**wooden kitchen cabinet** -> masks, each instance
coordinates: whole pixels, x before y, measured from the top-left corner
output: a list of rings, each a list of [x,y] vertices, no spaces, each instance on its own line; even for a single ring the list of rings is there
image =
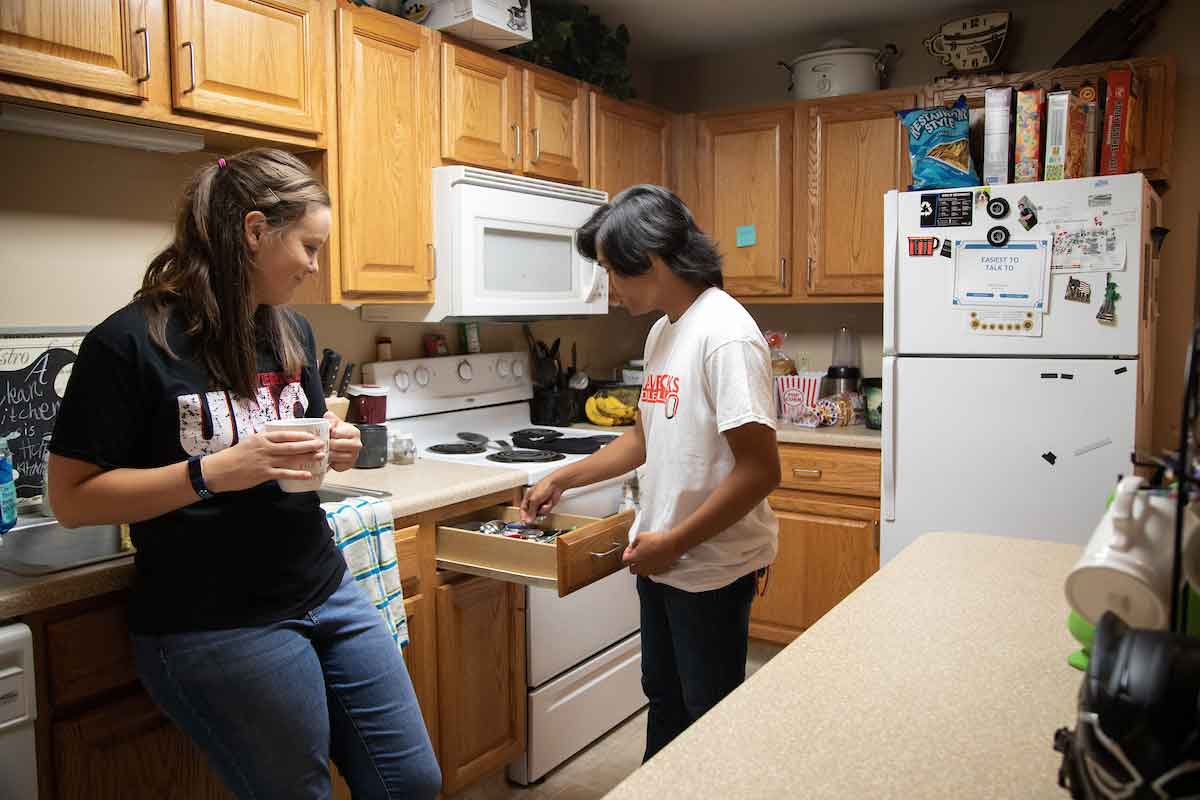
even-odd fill
[[[730,293],[743,298],[789,295],[790,289],[790,262],[792,251],[794,109],[790,106],[742,113],[700,115],[698,119],[698,166],[701,228],[715,238],[724,256],[725,289]],[[738,246],[738,230],[742,230],[742,246]]]
[[[780,456],[784,481],[768,499],[779,521],[779,549],[763,596],[756,597],[751,610],[750,636],[787,645],[879,569],[879,516],[880,454],[877,450],[780,444]]]
[[[306,132],[320,132],[323,124],[326,17],[318,0],[173,0],[170,28],[172,48],[172,99],[177,109],[262,125]]]
[[[232,800],[233,796],[210,769],[204,756],[195,744],[160,712],[148,695],[140,690],[134,694],[53,724],[55,784],[55,796],[59,800],[120,800],[124,798],[173,798],[177,800]]]
[[[579,81],[541,68],[530,68],[526,62],[481,51],[447,36],[441,39],[440,157],[443,162],[465,164],[575,184],[586,183],[588,176],[588,130],[587,87]]]
[[[646,183],[668,186],[668,158],[671,123],[670,116],[647,105],[622,102],[592,90],[589,94],[590,112],[590,154],[591,187],[605,191],[612,197],[630,186]]]
[[[339,185],[340,293],[349,297],[390,298],[422,303],[431,301],[434,272],[431,169],[436,138],[437,74],[433,38],[430,29],[375,10],[337,8]]]
[[[439,757],[443,773],[443,791],[450,794],[501,768],[525,749],[526,736],[525,587],[482,578],[472,578],[439,586],[436,590],[438,629]]]
[[[441,158],[446,161],[466,163],[500,171],[520,171],[522,164],[522,73],[512,62],[489,56],[448,41],[442,41],[441,49]]]
[[[883,296],[883,197],[887,191],[908,186],[907,136],[895,112],[916,106],[916,94],[909,91],[890,91],[835,98],[807,105],[802,113],[807,119],[807,182],[804,219],[807,227],[804,289],[809,296]]]
[[[525,68],[523,72],[523,115],[525,127],[528,133],[523,151],[523,170],[527,175],[578,184],[586,183],[588,177],[587,138],[587,90],[582,82],[546,71]]]
[[[122,98],[143,99],[148,96],[147,81],[150,76],[150,33],[147,27],[146,0],[5,0],[0,15],[0,72],[70,88],[91,91]]]

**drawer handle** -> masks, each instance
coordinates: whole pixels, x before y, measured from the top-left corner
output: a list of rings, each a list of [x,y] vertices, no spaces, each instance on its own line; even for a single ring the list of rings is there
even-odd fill
[[[794,468],[792,471],[794,477],[799,478],[805,478],[820,479],[822,475],[822,471],[820,469],[810,468]]]
[[[605,558],[623,549],[624,545],[620,543],[613,542],[610,549],[600,553],[594,552],[590,552],[590,555],[595,558]]]

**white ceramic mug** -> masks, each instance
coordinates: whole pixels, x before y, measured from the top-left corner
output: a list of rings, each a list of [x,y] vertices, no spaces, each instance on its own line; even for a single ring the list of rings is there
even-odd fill
[[[330,425],[328,420],[321,418],[298,418],[296,419],[273,420],[266,422],[267,432],[284,431],[297,431],[312,434],[323,441],[325,453],[324,458],[319,460],[310,460],[306,457],[300,457],[287,466],[292,469],[309,471],[312,476],[309,480],[294,480],[282,479],[277,482],[283,491],[291,493],[314,491],[320,488],[329,464],[329,449]]]
[[[1175,500],[1166,493],[1140,490],[1144,480],[1136,475],[1121,479],[1112,503],[1097,526],[1082,556],[1066,579],[1064,588],[1070,606],[1093,625],[1105,611],[1113,611],[1132,627],[1163,629],[1169,625],[1171,571]]]

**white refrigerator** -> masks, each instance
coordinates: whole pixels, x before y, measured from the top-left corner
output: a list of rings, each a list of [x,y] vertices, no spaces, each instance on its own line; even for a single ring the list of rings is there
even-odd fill
[[[1131,452],[1148,447],[1153,401],[1153,321],[1156,315],[1157,263],[1149,234],[1161,216],[1160,200],[1140,174],[938,191],[889,192],[885,199],[885,295],[882,428],[881,559],[884,563],[925,532],[969,531],[1085,544],[1119,475],[1131,472]]]

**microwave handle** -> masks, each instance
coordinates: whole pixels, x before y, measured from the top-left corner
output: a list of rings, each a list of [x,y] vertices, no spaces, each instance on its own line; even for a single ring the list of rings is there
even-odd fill
[[[604,269],[596,261],[591,261],[592,273],[591,282],[586,291],[584,297],[584,302],[588,303],[595,302],[599,297],[606,284],[606,274]]]

